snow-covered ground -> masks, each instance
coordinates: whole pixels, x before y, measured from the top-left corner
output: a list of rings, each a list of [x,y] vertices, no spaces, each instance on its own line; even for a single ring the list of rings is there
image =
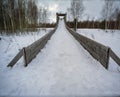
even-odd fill
[[[12,69],[7,67],[1,70],[0,71],[0,95],[8,95],[17,96],[15,95],[22,96],[42,96],[40,95],[49,96],[57,95],[62,96],[68,95],[79,96],[77,95],[84,96],[92,95],[97,96],[105,96],[120,95],[120,73],[107,71],[101,64],[97,61],[79,44],[70,34],[65,27],[64,21],[60,21],[58,27],[56,31],[48,42],[44,49],[39,53],[35,59],[31,62],[27,68],[25,68],[21,65],[13,67]]]
[[[112,48],[112,49],[120,58],[120,42],[119,44],[120,40],[120,30],[107,30],[107,33],[105,30],[99,29],[78,29],[78,33],[79,33],[89,38],[91,38],[91,39],[101,43]]]
[[[6,36],[8,35],[0,35],[1,40],[0,41],[0,68],[4,68],[2,67],[6,68],[6,66],[15,56],[19,51],[21,49],[24,47],[28,46],[29,45],[37,40],[43,36],[47,33],[51,31],[53,29],[49,28],[47,29],[46,30],[46,31],[42,29],[39,29],[38,32],[30,32],[24,33],[20,35],[21,34],[16,35],[12,35]]]
[[[78,29],[77,32],[89,38],[105,45],[111,48],[116,54],[117,55],[119,56],[120,59],[120,42],[119,44],[120,40],[120,30],[107,30],[107,31],[100,29]],[[113,60],[113,59],[110,58],[109,65],[109,70],[112,71],[119,72],[120,70],[120,66],[116,64]]]

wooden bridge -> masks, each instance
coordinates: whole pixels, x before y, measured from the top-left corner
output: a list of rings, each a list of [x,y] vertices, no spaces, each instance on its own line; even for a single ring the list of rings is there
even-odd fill
[[[99,43],[88,38],[79,34],[73,30],[68,27],[67,24],[66,26],[65,24],[66,28],[77,41],[91,54],[94,58],[100,62],[102,66],[103,66],[107,69],[108,69],[109,61],[110,56],[120,67],[120,58],[113,52],[111,48]],[[8,67],[13,67],[19,59],[23,56],[24,56],[24,60],[25,64],[24,65],[25,67],[28,66],[28,65],[36,56],[44,47],[53,34],[55,33],[57,28],[58,28],[59,18],[61,16],[65,17],[64,18],[64,21],[66,25],[66,23],[66,15],[68,14],[64,13],[65,14],[61,13],[63,14],[59,13],[56,13],[56,27],[50,32],[41,38],[30,45],[26,47],[23,48],[13,59],[8,65]],[[76,25],[73,27],[76,28]]]

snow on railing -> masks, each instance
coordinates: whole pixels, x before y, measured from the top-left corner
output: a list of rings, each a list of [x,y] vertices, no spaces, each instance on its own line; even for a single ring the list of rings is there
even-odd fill
[[[37,54],[41,51],[42,47],[43,49],[44,47],[45,46],[47,42],[53,34],[55,32],[56,28],[49,33],[43,37],[41,38],[37,41],[27,47],[25,47],[25,67],[31,62],[33,58],[35,58]]]
[[[44,49],[44,45],[45,46],[47,42],[56,30],[58,25],[57,23],[56,26],[51,32],[50,32],[41,38],[30,45],[26,47],[23,48],[13,59],[7,66],[8,67],[13,67],[22,56],[24,56],[24,58],[25,66],[24,64],[25,67],[29,65],[28,64],[32,61],[32,59],[36,57],[36,55],[40,52],[43,47]]]
[[[66,27],[71,34],[73,35],[76,40],[78,40],[78,41],[91,55],[97,60],[107,69],[108,69],[109,61],[109,57],[111,57],[120,67],[120,59],[111,49],[111,48],[97,42],[84,36],[79,34],[76,32],[72,30],[66,25]]]

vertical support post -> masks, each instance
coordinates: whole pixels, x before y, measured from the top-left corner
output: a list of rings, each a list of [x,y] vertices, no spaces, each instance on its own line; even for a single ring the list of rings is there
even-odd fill
[[[57,25],[58,23],[58,14],[57,16]]]
[[[66,13],[64,17],[65,22],[66,24]]]
[[[24,63],[24,67],[27,67],[28,63],[27,65],[27,59],[26,55],[27,57],[26,53],[25,46],[23,49],[24,61],[25,65]]]
[[[58,22],[58,16],[57,18],[58,14],[57,12],[56,15],[56,25]]]
[[[56,13],[56,23],[57,21],[57,17],[58,13]]]
[[[78,30],[77,29],[77,19],[75,17],[74,22],[74,31]]]
[[[109,65],[110,52],[110,48],[108,46],[107,54],[106,67],[104,68],[108,69]]]

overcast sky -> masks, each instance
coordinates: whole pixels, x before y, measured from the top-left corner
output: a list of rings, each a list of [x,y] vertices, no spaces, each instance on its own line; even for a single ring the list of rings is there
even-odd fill
[[[55,21],[56,19],[56,12],[60,12],[64,13],[67,12],[67,8],[70,7],[71,0],[38,0],[38,6],[43,6],[48,8],[48,9],[51,13],[50,17],[49,18],[50,21]],[[84,20],[89,17],[91,19],[95,18],[93,19],[99,19],[101,15],[102,5],[103,7],[104,1],[102,0],[83,0],[84,7],[85,7],[83,19]]]

